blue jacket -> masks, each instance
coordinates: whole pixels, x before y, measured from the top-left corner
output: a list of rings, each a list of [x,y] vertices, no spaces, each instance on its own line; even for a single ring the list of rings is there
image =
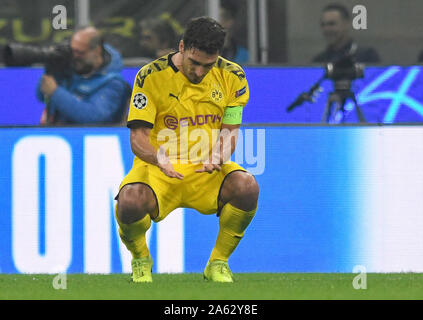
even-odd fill
[[[131,89],[127,82],[122,78],[121,73],[123,66],[122,59],[118,51],[106,44],[104,48],[110,55],[111,58],[109,63],[88,78],[86,78],[74,73],[70,79],[55,79],[58,83],[58,87],[49,100],[49,111],[55,118],[55,123],[79,124],[102,123],[117,123],[121,122],[126,111],[127,103]],[[37,96],[39,100],[44,101],[44,97],[40,90],[41,80],[37,88]]]

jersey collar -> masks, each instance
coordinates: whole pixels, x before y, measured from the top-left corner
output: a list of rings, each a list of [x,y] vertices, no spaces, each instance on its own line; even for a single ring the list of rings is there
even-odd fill
[[[177,67],[174,64],[172,60],[172,57],[178,52],[172,52],[174,53],[170,53],[168,56],[168,63],[169,65],[174,71],[176,73],[179,71]]]

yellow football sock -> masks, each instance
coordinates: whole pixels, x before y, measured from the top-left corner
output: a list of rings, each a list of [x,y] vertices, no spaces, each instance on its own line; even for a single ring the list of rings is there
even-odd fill
[[[151,220],[149,215],[147,214],[144,218],[133,223],[129,224],[124,224],[120,222],[115,214],[119,227],[119,235],[122,241],[131,253],[134,259],[138,258],[147,257],[150,255],[149,250],[147,246],[145,234],[151,225]]]
[[[247,212],[237,208],[228,203],[222,208],[222,210],[219,219],[219,231],[215,246],[212,251],[210,258],[210,261],[219,260],[228,261],[229,257],[237,246],[244,234],[245,230],[255,215],[257,208]]]

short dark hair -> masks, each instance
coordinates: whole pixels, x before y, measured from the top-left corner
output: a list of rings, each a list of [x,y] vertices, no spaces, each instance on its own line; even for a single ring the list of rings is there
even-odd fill
[[[347,7],[341,4],[337,3],[332,3],[324,7],[322,11],[325,12],[332,11],[336,11],[340,13],[341,17],[345,20],[350,20],[350,13],[347,8]]]
[[[221,53],[224,43],[226,33],[222,26],[218,22],[211,18],[205,16],[191,19],[187,25],[185,32],[183,36],[184,48],[189,49],[194,48],[205,52],[209,54]]]

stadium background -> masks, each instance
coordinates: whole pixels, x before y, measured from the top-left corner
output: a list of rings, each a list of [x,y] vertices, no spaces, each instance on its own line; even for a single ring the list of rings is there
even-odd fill
[[[251,64],[245,67],[251,89],[251,99],[245,113],[243,133],[235,159],[256,175],[261,188],[259,210],[246,236],[231,259],[231,267],[238,272],[352,272],[355,265],[364,265],[369,272],[423,271],[422,208],[423,173],[421,167],[423,156],[422,137],[423,98],[421,67],[414,65],[418,50],[415,35],[406,34],[407,27],[415,21],[408,9],[401,7],[398,20],[391,20],[392,26],[404,24],[395,34],[388,34],[402,42],[404,50],[396,54],[384,47],[384,66],[367,67],[365,79],[356,81],[354,87],[359,102],[370,124],[357,127],[353,111],[348,115],[348,126],[318,125],[332,84],[328,80],[315,104],[306,104],[287,114],[286,107],[302,92],[307,90],[324,72],[320,66],[306,66],[307,58],[300,44],[308,41],[315,52],[320,48],[316,31],[310,32],[315,16],[296,33],[292,29],[302,23],[291,20],[297,10],[311,14],[313,10],[301,10],[305,5],[319,6],[326,1],[269,1],[269,25],[275,25],[278,13],[286,17],[280,33],[269,27],[269,65]],[[42,72],[41,68],[0,68],[1,107],[0,150],[0,273],[48,273],[69,272],[108,273],[130,272],[129,257],[118,240],[112,211],[114,195],[123,176],[130,168],[132,162],[127,129],[119,127],[42,128],[37,126],[43,105],[35,100],[35,86]],[[182,209],[151,229],[149,241],[157,272],[202,272],[218,231],[216,216],[203,216],[188,209]],[[133,57],[134,41],[133,23],[148,13],[157,15],[167,10],[178,23],[205,11],[204,1],[191,1],[191,7],[179,1],[153,3],[145,0],[145,9],[126,20],[117,19],[134,8],[128,0],[120,3],[107,2],[91,1],[94,22],[109,23],[110,41],[122,49],[127,58]],[[16,39],[21,21],[41,27],[54,2],[40,2],[34,15],[22,9],[24,1],[11,3],[2,14],[1,44]],[[364,42],[378,44],[387,38],[379,35],[383,18],[371,20],[374,25],[362,38]],[[399,2],[392,0],[382,9],[367,1],[361,2],[381,15],[390,15],[392,8],[399,8]],[[64,36],[50,30],[44,38],[35,39],[37,43],[48,43]],[[128,66],[123,74],[130,84],[138,68]],[[65,2],[69,16],[73,14],[73,1]],[[421,7],[421,3],[409,0],[414,7]],[[314,39],[300,38],[306,34]]]

